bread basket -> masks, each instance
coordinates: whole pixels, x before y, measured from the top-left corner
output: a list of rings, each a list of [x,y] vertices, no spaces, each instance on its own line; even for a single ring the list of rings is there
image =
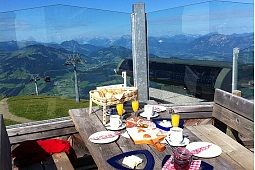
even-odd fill
[[[89,114],[91,114],[92,110],[92,102],[93,102],[99,105],[103,106],[103,123],[106,124],[106,106],[115,105],[119,103],[123,103],[127,101],[134,100],[132,99],[138,100],[138,89],[135,87],[125,87],[117,86],[107,87],[103,86],[105,87],[98,87],[96,90],[92,90],[89,92],[90,96],[90,103]]]

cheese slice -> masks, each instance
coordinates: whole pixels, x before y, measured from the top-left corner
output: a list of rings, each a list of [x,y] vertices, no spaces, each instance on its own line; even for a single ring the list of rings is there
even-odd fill
[[[133,155],[125,157],[124,158],[122,162],[122,164],[123,164],[133,169],[141,163],[142,163],[143,160],[137,156]]]

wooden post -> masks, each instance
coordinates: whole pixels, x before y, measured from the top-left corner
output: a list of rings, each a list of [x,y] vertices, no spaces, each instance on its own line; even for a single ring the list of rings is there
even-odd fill
[[[10,170],[12,169],[11,154],[11,148],[9,139],[4,122],[3,116],[4,115],[0,114],[0,146],[0,169],[3,170]]]
[[[239,48],[234,48],[233,51],[233,59],[232,74],[232,94],[233,92],[233,91],[237,89],[238,72],[238,58]]]

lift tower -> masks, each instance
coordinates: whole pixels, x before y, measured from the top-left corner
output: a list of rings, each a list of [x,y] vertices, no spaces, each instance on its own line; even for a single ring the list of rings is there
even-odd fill
[[[78,85],[77,72],[76,65],[79,64],[83,64],[84,62],[82,58],[79,58],[81,57],[77,54],[70,54],[69,56],[68,54],[68,59],[66,60],[65,65],[73,65],[74,71],[75,84],[75,88],[76,102],[80,102],[79,91]]]

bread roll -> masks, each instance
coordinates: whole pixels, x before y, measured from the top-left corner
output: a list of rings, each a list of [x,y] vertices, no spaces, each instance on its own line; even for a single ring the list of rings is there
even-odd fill
[[[102,88],[100,91],[104,93],[105,94],[106,94],[108,90],[106,88]]]
[[[124,92],[120,89],[117,89],[115,92],[118,94],[122,94]]]
[[[103,93],[100,91],[95,91],[94,94],[94,96],[98,98],[102,98],[105,97]]]
[[[112,98],[112,96],[115,94],[113,92],[109,91],[107,92],[106,92],[105,96],[107,99]]]

